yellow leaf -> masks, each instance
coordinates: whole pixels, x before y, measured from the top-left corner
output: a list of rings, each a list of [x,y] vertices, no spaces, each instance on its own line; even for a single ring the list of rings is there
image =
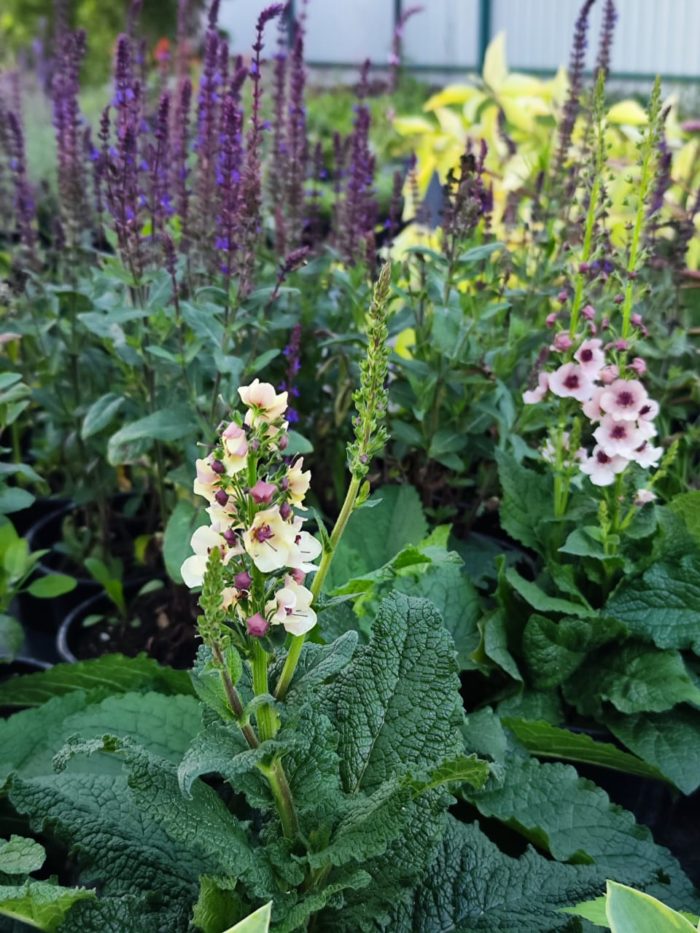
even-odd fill
[[[505,33],[501,32],[493,38],[486,51],[483,69],[483,80],[489,87],[493,91],[497,93],[506,79],[508,74],[506,59],[505,40]]]
[[[418,116],[394,117],[393,125],[397,132],[404,136],[416,135],[430,133],[434,132],[435,128],[434,124],[426,118]]]
[[[424,106],[425,111],[435,110],[438,108],[458,104],[462,104],[481,93],[476,87],[468,85],[454,84],[446,87],[441,91],[430,97]]]
[[[414,347],[416,343],[416,334],[414,328],[406,328],[397,335],[394,347],[396,354],[405,359],[411,359],[413,355],[410,348]]]
[[[456,136],[459,138],[463,138],[466,129],[463,118],[453,110],[445,107],[435,109],[435,115],[439,122],[442,131],[446,134]]]
[[[631,126],[644,126],[647,122],[647,114],[637,101],[631,100],[624,100],[612,106],[608,112],[608,121],[613,124]]]

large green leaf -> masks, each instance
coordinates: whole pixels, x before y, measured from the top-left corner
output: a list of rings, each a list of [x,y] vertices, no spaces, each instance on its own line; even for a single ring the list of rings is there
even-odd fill
[[[671,510],[681,517],[689,532],[700,547],[700,490],[694,490],[675,496],[669,505]]]
[[[533,612],[527,621],[523,635],[523,652],[529,671],[531,680],[535,687],[545,689],[560,685],[581,666],[589,653],[619,635],[623,626],[597,617],[588,619],[565,617],[556,621]]]
[[[81,888],[67,888],[44,881],[29,880],[19,885],[0,885],[0,914],[19,920],[32,927],[52,933],[58,929],[69,910],[80,900],[92,899],[96,896],[94,891]]]
[[[660,770],[610,743],[596,740],[584,733],[576,733],[544,721],[530,721],[525,719],[503,716],[502,722],[529,752],[539,758],[549,758],[562,759],[576,763],[598,766],[643,777],[663,780],[667,780]]]
[[[87,411],[81,426],[81,437],[85,441],[109,425],[125,402],[125,398],[114,393],[107,393],[96,400]]]
[[[410,485],[380,487],[368,500],[371,506],[365,505],[352,514],[333,560],[326,584],[326,589],[333,590],[350,580],[382,567],[408,545],[418,544],[427,534],[427,525],[418,494]]]
[[[58,664],[48,670],[14,678],[11,682],[0,683],[0,706],[8,707],[13,706],[21,707],[38,706],[55,697],[76,691],[104,690],[113,694],[140,691],[154,690],[164,694],[192,694],[192,686],[187,673],[162,666],[157,661],[142,654],[133,658],[118,654],[109,654],[96,659],[67,664]]]
[[[455,726],[459,721],[459,696],[453,645],[436,610],[429,602],[394,593],[382,603],[373,627],[369,645],[358,650],[349,666],[344,669],[330,689],[330,701],[340,738],[341,775],[346,791],[354,792],[360,788],[370,793],[384,781],[403,773],[432,768],[461,751]]]
[[[660,771],[682,791],[687,794],[693,793],[700,785],[700,711],[689,707],[679,707],[670,712],[629,716],[606,714],[605,723],[620,741],[635,753]]]
[[[551,480],[546,476],[529,469],[518,463],[513,456],[502,451],[495,451],[502,491],[500,514],[500,523],[510,536],[527,547],[537,549],[539,542],[537,530],[538,523],[551,512],[552,506]]]
[[[522,577],[514,567],[508,567],[505,571],[505,578],[517,593],[533,608],[540,612],[552,612],[560,614],[575,615],[583,617],[595,615],[593,610],[583,604],[556,596],[549,595],[535,583],[529,581]]]
[[[45,862],[45,850],[40,844],[31,839],[13,835],[9,840],[0,839],[0,875],[25,875],[40,869]]]
[[[651,641],[660,648],[691,649],[700,655],[700,557],[696,554],[685,554],[673,563],[655,563],[639,578],[625,579],[611,596],[606,606],[606,613],[626,624],[630,631]]]
[[[606,914],[612,933],[696,933],[697,928],[679,913],[671,909],[658,900],[644,893],[618,883],[607,881]]]
[[[270,926],[272,910],[272,902],[269,902],[226,931],[224,933],[268,933]]]
[[[581,666],[565,686],[565,697],[584,715],[601,716],[605,703],[610,703],[620,712],[629,714],[644,712],[664,712],[683,702],[700,703],[700,691],[691,678],[679,652],[670,650],[663,651],[641,643],[631,643],[598,653]]]
[[[394,933],[434,933],[439,930],[463,933],[552,933],[570,928],[571,920],[558,913],[562,907],[600,892],[605,878],[597,867],[556,864],[543,858],[530,848],[518,860],[505,855],[481,832],[476,824],[462,824],[450,816],[447,830],[422,881],[397,904],[389,929]]]
[[[560,861],[593,862],[610,876],[664,893],[668,899],[693,901],[692,886],[668,851],[654,843],[649,830],[636,824],[631,814],[612,804],[604,791],[580,777],[573,767],[560,764],[542,764],[534,759],[518,755],[506,757],[504,773],[500,784],[496,779],[482,791],[463,791],[484,816],[497,819],[515,830]],[[659,882],[659,878],[668,879],[668,885]]]
[[[194,428],[196,424],[192,412],[186,408],[172,408],[157,411],[125,426],[111,436],[108,443],[107,454],[110,464],[115,465],[130,463],[148,449],[156,441],[182,441]]]

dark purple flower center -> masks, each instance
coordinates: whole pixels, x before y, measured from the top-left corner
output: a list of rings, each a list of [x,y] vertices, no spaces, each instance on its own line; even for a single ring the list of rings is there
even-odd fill
[[[263,543],[267,541],[273,537],[273,532],[268,524],[264,524],[254,531],[254,536],[258,542]]]
[[[603,450],[599,450],[596,455],[596,459],[598,463],[604,465],[610,463],[611,459]]]
[[[581,362],[590,362],[593,358],[593,351],[588,348],[581,350]]]
[[[634,394],[628,390],[623,390],[618,393],[617,400],[618,405],[625,407],[628,407],[634,404]]]
[[[616,424],[612,429],[610,433],[611,438],[616,439],[621,439],[627,436],[627,432],[626,427],[621,424]]]
[[[569,373],[564,380],[564,385],[567,389],[571,390],[579,388],[580,384],[579,378],[576,373]]]

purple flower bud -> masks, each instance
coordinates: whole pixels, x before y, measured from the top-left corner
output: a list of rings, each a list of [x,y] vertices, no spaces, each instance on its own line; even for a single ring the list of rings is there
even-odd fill
[[[247,619],[246,624],[248,634],[255,637],[264,637],[269,629],[270,626],[268,621],[259,613],[256,613]]]
[[[292,514],[292,507],[286,502],[280,506],[279,512],[283,520],[287,521]]]
[[[219,505],[223,507],[227,504],[229,497],[227,493],[223,489],[219,489],[215,494],[214,498]]]
[[[555,337],[553,343],[553,348],[558,351],[565,351],[571,348],[573,341],[566,332],[560,332]]]
[[[216,459],[211,462],[211,467],[212,471],[218,474],[222,474],[225,473],[225,467],[221,460]]]
[[[584,306],[581,312],[581,314],[586,320],[590,321],[594,320],[596,313],[594,308],[589,304]]]
[[[283,451],[288,447],[289,440],[287,434],[282,434],[278,439],[277,443],[280,450]]]
[[[558,293],[557,298],[557,300],[562,303],[566,302],[568,299],[568,292],[564,289],[563,289]]]
[[[578,270],[580,274],[587,274],[591,270],[590,264],[586,262],[583,262],[579,264]]]
[[[248,592],[252,585],[252,576],[246,571],[241,571],[234,578],[234,584],[237,589],[244,592]]]
[[[235,532],[230,529],[228,529],[223,532],[223,537],[227,544],[231,547],[233,547],[237,544],[238,538]]]
[[[275,484],[266,482],[262,480],[258,480],[254,486],[249,489],[249,494],[253,499],[256,504],[269,504],[277,490]]]
[[[289,487],[289,481],[287,477],[284,477],[280,482],[280,488],[282,491],[286,491]]]
[[[622,304],[624,300],[624,296],[622,294],[618,294],[613,298],[613,302],[617,305],[618,305]]]

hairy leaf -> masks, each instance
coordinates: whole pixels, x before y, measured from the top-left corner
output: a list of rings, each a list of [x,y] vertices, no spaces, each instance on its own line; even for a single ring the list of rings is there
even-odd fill
[[[685,649],[690,648],[700,655],[700,557],[696,554],[685,554],[673,563],[654,563],[640,578],[624,579],[608,601],[605,609],[606,613],[626,624],[630,631],[651,641],[660,648]]]
[[[14,706],[21,707],[38,706],[54,697],[79,690],[84,691],[101,690],[108,691],[112,694],[136,691],[154,690],[164,694],[192,694],[192,688],[186,673],[162,666],[157,661],[142,654],[132,658],[117,654],[109,654],[96,659],[67,664],[58,664],[47,670],[14,678],[11,682],[0,683],[0,706]]]
[[[605,723],[621,742],[651,765],[657,768],[685,794],[693,793],[700,785],[700,711],[689,707],[679,707],[670,712],[629,716],[606,714]]]
[[[95,892],[86,889],[62,887],[48,882],[29,880],[20,885],[0,885],[0,914],[17,919],[31,926],[51,933],[58,929],[65,915],[77,901],[95,898]]]
[[[453,646],[438,614],[430,603],[394,593],[382,603],[373,627],[369,646],[359,649],[350,665],[344,669],[329,690],[330,704],[340,738],[341,775],[345,790],[352,793],[360,789],[371,792],[387,779],[416,769],[428,769],[460,751],[457,731],[459,698]]]
[[[45,850],[40,844],[31,839],[14,835],[8,840],[0,839],[0,874],[13,875],[24,875],[39,870],[45,862]]]
[[[622,631],[621,625],[596,618],[586,619],[566,617],[556,621],[533,612],[526,624],[523,635],[523,651],[531,676],[532,684],[543,689],[558,686],[577,670],[590,652],[618,636]]]

